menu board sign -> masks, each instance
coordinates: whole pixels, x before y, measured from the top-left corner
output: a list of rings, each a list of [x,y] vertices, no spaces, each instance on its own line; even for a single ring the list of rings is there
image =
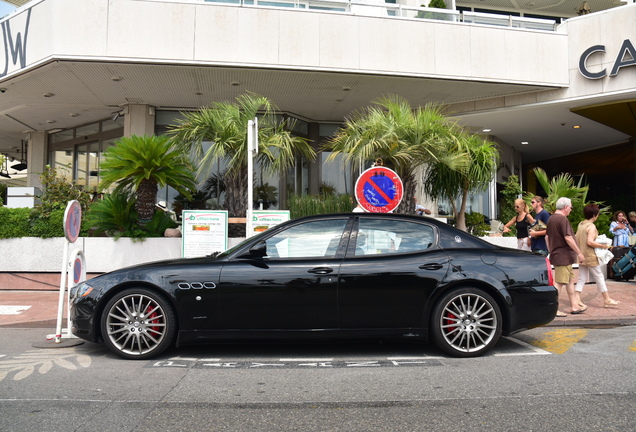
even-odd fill
[[[204,210],[184,210],[182,214],[182,256],[186,258],[201,257],[209,255],[215,252],[221,252],[226,250],[228,242],[228,211]]]
[[[252,222],[251,226],[253,231],[252,235],[254,235],[267,230],[272,227],[277,225],[290,219],[290,213],[288,210],[282,211],[256,211],[256,210],[252,212]]]

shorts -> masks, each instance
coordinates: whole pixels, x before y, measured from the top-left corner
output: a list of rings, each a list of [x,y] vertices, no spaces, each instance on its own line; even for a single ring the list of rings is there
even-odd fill
[[[574,273],[571,265],[567,265],[563,266],[554,266],[554,282],[561,284],[569,284],[574,278]]]

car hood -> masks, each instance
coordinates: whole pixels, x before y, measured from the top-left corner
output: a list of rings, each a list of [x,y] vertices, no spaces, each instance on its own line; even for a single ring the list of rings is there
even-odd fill
[[[136,281],[145,281],[160,285],[162,284],[161,280],[164,276],[173,275],[177,272],[181,271],[185,267],[195,267],[199,265],[204,265],[208,266],[220,260],[216,258],[208,257],[201,257],[199,258],[181,258],[144,263],[126,267],[102,274],[90,279],[88,283],[97,288],[103,288],[125,282]]]

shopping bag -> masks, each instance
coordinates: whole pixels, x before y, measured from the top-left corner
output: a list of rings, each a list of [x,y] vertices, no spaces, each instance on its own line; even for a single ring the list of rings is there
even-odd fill
[[[595,253],[599,261],[599,263],[604,265],[607,264],[614,258],[614,254],[608,250],[603,248],[595,248]],[[604,234],[598,236],[594,241],[601,244],[611,245],[612,241]]]
[[[606,249],[599,248],[595,248],[595,252],[600,264],[607,265],[614,257],[613,253]]]

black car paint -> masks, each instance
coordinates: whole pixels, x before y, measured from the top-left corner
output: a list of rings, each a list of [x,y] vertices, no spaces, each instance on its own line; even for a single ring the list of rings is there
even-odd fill
[[[127,287],[142,286],[160,290],[177,311],[179,331],[177,345],[204,341],[208,338],[226,339],[264,337],[262,323],[268,319],[267,337],[332,337],[338,335],[373,336],[415,336],[428,340],[429,315],[438,298],[455,287],[471,286],[482,289],[492,295],[500,306],[504,322],[503,335],[551,322],[558,305],[556,290],[548,284],[543,256],[496,246],[430,218],[410,217],[413,221],[434,226],[437,244],[424,252],[354,257],[348,258],[355,243],[355,224],[359,217],[391,218],[391,215],[346,214],[323,216],[327,218],[345,216],[351,218],[335,257],[321,260],[285,259],[270,261],[250,254],[249,249],[259,241],[308,218],[300,219],[275,227],[214,258],[179,259],[146,264],[116,271],[89,280],[94,289],[90,296],[72,301],[73,331],[77,336],[94,341],[101,340],[99,318],[106,302],[118,291]],[[257,275],[264,269],[273,271],[265,280]],[[400,295],[391,296],[381,289],[388,286]],[[544,310],[543,314],[537,315],[536,309]],[[417,281],[417,287],[406,286]]]

